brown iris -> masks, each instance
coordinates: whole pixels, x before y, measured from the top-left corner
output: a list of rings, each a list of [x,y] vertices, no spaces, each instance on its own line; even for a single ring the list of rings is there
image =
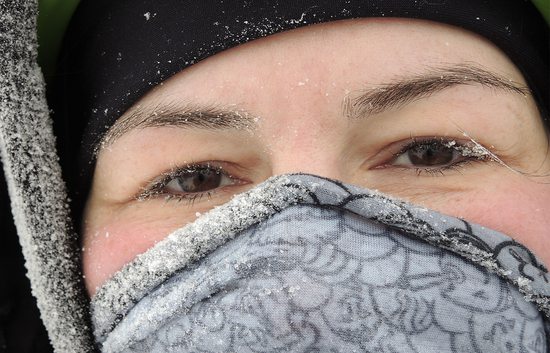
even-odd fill
[[[218,170],[207,168],[203,169],[200,169],[187,172],[175,178],[178,184],[181,188],[183,192],[193,193],[202,192],[210,190],[217,188],[221,185],[222,173]]]
[[[407,154],[412,164],[418,166],[439,166],[448,164],[453,161],[455,150],[451,148],[445,146],[439,143],[430,143],[426,144],[422,144],[414,146],[407,150]]]

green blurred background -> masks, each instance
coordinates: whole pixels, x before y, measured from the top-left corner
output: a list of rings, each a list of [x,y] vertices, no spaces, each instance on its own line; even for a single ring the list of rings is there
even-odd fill
[[[550,0],[532,0],[532,1],[538,8],[545,18],[547,23],[550,25]]]
[[[64,32],[72,14],[78,4],[79,0],[39,0],[38,33],[39,52],[38,53],[38,61],[46,80],[49,81],[54,72],[57,55],[63,36]]]

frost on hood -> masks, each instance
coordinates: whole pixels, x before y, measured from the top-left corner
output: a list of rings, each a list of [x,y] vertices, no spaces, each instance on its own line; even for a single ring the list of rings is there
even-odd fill
[[[87,306],[79,271],[79,254],[76,248],[76,238],[69,225],[65,188],[61,175],[48,109],[46,104],[43,78],[36,61],[37,52],[36,27],[37,3],[31,0],[9,0],[0,2],[0,50],[2,54],[0,61],[0,149],[15,222],[26,262],[27,274],[31,281],[31,286],[52,344],[57,352],[91,352],[93,348],[89,334]]]

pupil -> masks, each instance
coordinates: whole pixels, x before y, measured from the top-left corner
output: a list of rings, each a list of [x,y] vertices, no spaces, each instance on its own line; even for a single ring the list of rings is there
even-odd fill
[[[412,148],[407,151],[408,155],[412,164],[416,165],[425,166],[429,166],[444,165],[449,163],[453,161],[454,150],[450,148],[443,146],[439,144],[427,144],[423,145],[419,145]]]
[[[221,180],[222,176],[220,172],[216,170],[208,169],[204,169],[202,170],[192,171],[188,173],[177,178],[178,183],[182,190],[182,191],[191,193],[196,192],[201,192],[211,190],[219,187]]]

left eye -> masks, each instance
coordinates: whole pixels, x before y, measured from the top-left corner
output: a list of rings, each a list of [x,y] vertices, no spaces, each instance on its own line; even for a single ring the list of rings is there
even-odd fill
[[[458,149],[447,145],[439,141],[428,141],[426,142],[416,142],[404,148],[393,161],[392,165],[396,166],[421,167],[445,167],[459,162],[466,159]]]
[[[221,170],[207,167],[186,171],[179,173],[166,182],[164,188],[164,192],[174,194],[188,194],[208,192],[221,187],[234,184],[234,180],[222,171]]]

